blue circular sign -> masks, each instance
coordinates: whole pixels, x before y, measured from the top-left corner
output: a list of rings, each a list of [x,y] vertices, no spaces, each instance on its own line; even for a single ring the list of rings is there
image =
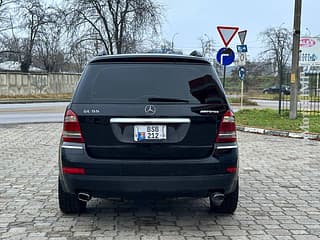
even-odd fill
[[[240,80],[243,81],[245,79],[246,73],[246,69],[244,67],[240,67],[238,70],[238,75]]]
[[[225,66],[232,64],[235,59],[235,55],[232,49],[230,48],[221,48],[218,52],[216,58],[217,62]]]

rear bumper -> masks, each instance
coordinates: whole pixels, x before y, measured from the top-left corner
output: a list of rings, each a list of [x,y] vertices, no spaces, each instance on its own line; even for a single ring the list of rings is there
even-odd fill
[[[87,193],[95,197],[127,197],[139,195],[165,196],[172,197],[203,197],[208,196],[208,193],[214,191],[229,193],[235,189],[237,178],[235,174],[225,174],[227,175],[205,176],[181,176],[143,177],[121,176],[111,176],[107,177],[97,176],[87,176],[65,175],[63,177],[64,186],[68,192],[75,194],[81,192]]]
[[[211,156],[203,159],[185,160],[154,160],[146,161],[128,160],[94,159],[89,157],[86,153],[85,149],[75,148],[61,148],[60,153],[60,177],[62,185],[65,191],[74,194],[81,192],[87,193],[95,197],[129,197],[137,195],[179,197],[207,197],[209,192],[216,191],[223,192],[227,194],[231,192],[235,189],[238,178],[238,172],[234,173],[228,173],[223,170],[228,167],[233,166],[238,166],[237,149],[231,149],[220,158]],[[87,171],[85,175],[62,174],[62,166],[83,168]]]

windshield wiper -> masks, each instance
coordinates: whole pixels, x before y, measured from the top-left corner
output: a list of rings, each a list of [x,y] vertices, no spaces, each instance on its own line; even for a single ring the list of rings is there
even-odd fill
[[[189,100],[174,98],[167,98],[155,97],[152,97],[148,98],[148,101],[151,102],[178,102],[189,103]]]

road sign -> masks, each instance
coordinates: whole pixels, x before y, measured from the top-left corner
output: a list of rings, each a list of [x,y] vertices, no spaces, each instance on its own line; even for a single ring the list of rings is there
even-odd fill
[[[246,64],[246,53],[239,53],[238,58],[238,66],[245,66]]]
[[[236,34],[239,29],[238,27],[233,27],[221,26],[217,26],[217,29],[222,40],[226,48],[232,40],[233,38]]]
[[[221,48],[218,52],[216,58],[217,62],[225,66],[229,65],[234,61],[235,57],[235,55],[232,49],[230,48]]]
[[[237,52],[239,53],[243,53],[248,52],[247,45],[243,45],[245,44],[241,45],[237,45]]]
[[[245,78],[246,74],[246,70],[243,66],[239,68],[238,71],[238,75],[240,80],[243,81]]]
[[[243,46],[246,38],[247,32],[247,30],[242,30],[244,31],[240,31],[239,30],[238,35],[241,43]]]

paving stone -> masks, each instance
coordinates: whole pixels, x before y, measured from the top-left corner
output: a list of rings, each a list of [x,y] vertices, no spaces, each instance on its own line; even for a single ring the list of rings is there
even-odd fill
[[[58,145],[61,134],[62,124],[24,124],[26,125],[0,126],[0,239],[7,240],[34,239],[63,240],[74,239],[115,240],[119,239],[146,240],[238,240],[246,239],[253,240],[311,240],[320,239],[320,151],[320,142],[261,135],[239,132],[240,172],[240,189],[239,206],[234,215],[208,214],[209,203],[207,199],[143,201],[127,201],[94,199],[89,202],[87,214],[65,216],[59,211],[57,197],[58,163]]]

